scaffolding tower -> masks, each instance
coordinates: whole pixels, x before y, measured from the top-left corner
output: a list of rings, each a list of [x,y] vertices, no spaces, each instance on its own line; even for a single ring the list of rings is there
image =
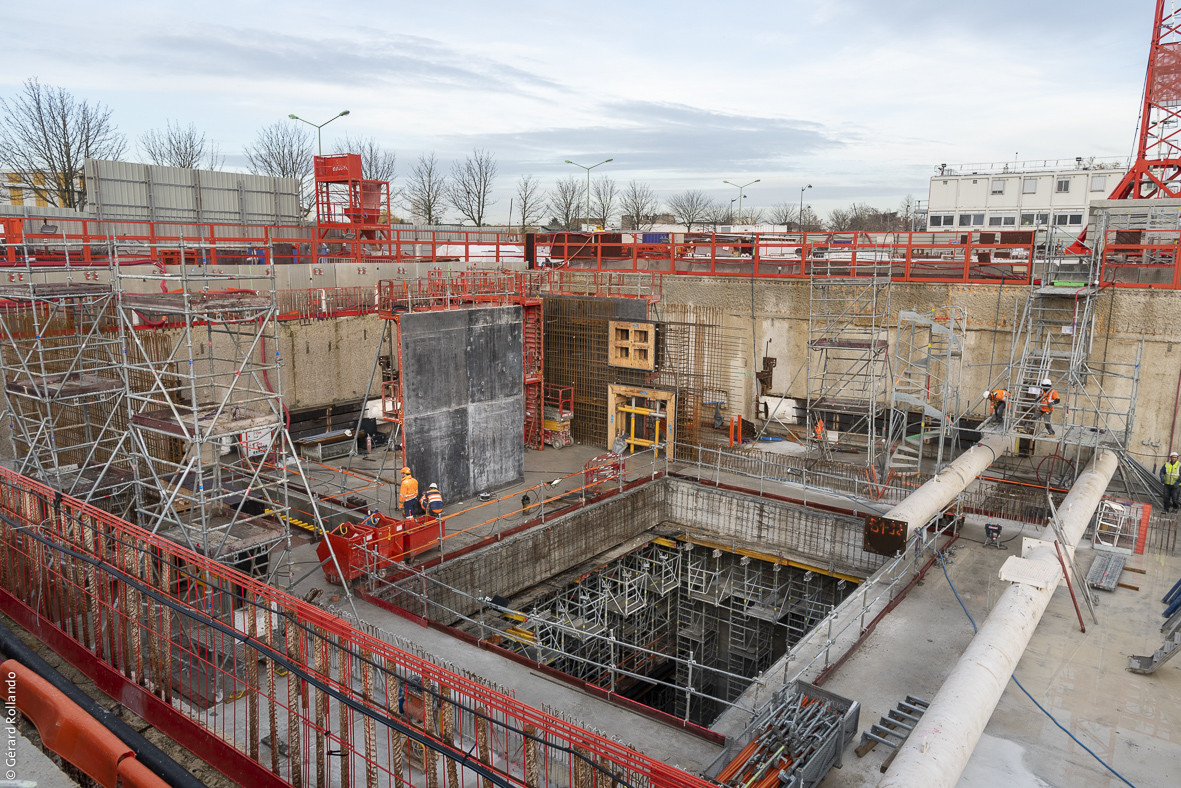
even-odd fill
[[[287,537],[289,474],[303,481],[306,498],[315,501],[297,464],[288,468],[296,454],[285,424],[279,369],[273,268],[216,268],[211,265],[183,264],[146,273],[116,267],[120,294],[118,308],[125,339],[126,371],[129,383],[126,398],[130,437],[128,457],[135,465],[135,496],[138,524],[212,558],[264,570],[270,550]],[[192,250],[205,259],[203,244],[181,245],[181,260]],[[319,520],[315,512],[301,515]],[[155,292],[136,292],[146,286]]]
[[[0,256],[9,258],[8,282],[0,286],[0,327],[3,343],[0,353],[5,413],[16,470],[75,497],[122,513],[129,500],[133,469],[124,449],[127,439],[125,401],[127,386],[116,305],[117,298],[106,264],[86,265],[80,247],[41,239],[35,251],[21,242],[0,250]]]
[[[1089,253],[1075,256],[1046,256],[1034,273],[1011,350],[1010,362],[1003,379],[992,383],[1004,386],[1011,393],[1003,427],[1025,437],[1019,445],[1018,457],[1032,455],[1035,440],[1049,439],[1057,443],[1051,455],[1055,467],[1048,472],[1038,471],[1043,482],[1051,478],[1057,483],[1069,483],[1082,464],[1084,452],[1103,446],[1125,453],[1132,432],[1143,343],[1139,344],[1133,360],[1111,360],[1104,349],[1095,348],[1097,302],[1101,292],[1099,270],[1110,217],[1104,210],[1093,219],[1099,243]],[[1059,392],[1060,401],[1050,419],[1055,432],[1051,435],[1043,423],[1038,400],[1045,379]]]
[[[822,419],[828,431],[818,443],[826,452],[834,445],[825,438],[836,435],[835,445],[853,445],[863,440],[867,466],[876,468],[881,414],[886,402],[888,381],[887,361],[891,271],[890,246],[884,241],[876,247],[862,237],[845,237],[836,232],[827,248],[815,250],[810,261],[808,388],[807,414],[809,425],[814,428]]]
[[[924,460],[934,459],[938,470],[950,456],[954,420],[959,411],[958,393],[966,335],[967,313],[962,307],[949,306],[923,313],[903,309],[899,312],[889,424],[887,472],[897,475],[917,475]]]

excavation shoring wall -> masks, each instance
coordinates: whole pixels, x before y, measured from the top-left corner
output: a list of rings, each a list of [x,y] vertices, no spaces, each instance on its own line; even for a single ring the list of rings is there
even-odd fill
[[[752,680],[819,621],[884,560],[861,550],[861,519],[707,487],[693,481],[663,478],[509,538],[489,548],[391,582],[377,593],[387,602],[435,621],[460,626],[477,637],[492,639],[563,672],[701,724],[708,724],[746,689]]]

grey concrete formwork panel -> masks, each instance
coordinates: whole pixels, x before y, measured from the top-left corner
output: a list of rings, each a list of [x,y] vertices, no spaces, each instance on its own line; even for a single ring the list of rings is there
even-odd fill
[[[412,468],[421,486],[437,482],[446,500],[453,500],[520,481],[524,475],[524,426],[522,316],[520,307],[488,307],[402,315],[401,324],[403,407],[407,465]]]

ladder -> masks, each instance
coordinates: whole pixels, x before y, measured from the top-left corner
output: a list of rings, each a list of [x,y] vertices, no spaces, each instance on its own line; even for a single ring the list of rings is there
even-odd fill
[[[872,724],[868,730],[863,731],[861,742],[854,752],[861,758],[879,743],[894,750],[904,742],[930,705],[928,701],[908,694],[904,701],[900,702],[876,723]],[[888,768],[889,758],[881,770]]]

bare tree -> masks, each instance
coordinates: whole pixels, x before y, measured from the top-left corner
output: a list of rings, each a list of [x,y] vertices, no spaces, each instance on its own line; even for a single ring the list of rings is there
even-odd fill
[[[126,141],[111,119],[111,110],[103,104],[78,99],[63,88],[43,85],[35,77],[25,81],[22,91],[10,99],[0,99],[0,168],[16,178],[16,184],[51,205],[79,209],[85,206],[86,198],[80,182],[85,158],[116,159],[125,153]]]
[[[797,225],[799,209],[794,204],[784,203],[778,203],[772,207],[770,215],[770,220],[773,225],[783,225],[786,232],[791,225]]]
[[[615,212],[619,194],[614,180],[606,176],[601,176],[592,184],[592,209],[596,216],[602,220],[602,226],[604,230],[608,227],[611,218]]]
[[[208,140],[204,132],[199,131],[194,123],[189,123],[187,127],[168,119],[165,129],[153,129],[146,132],[139,138],[139,146],[153,164],[193,169],[200,168],[218,170],[224,165],[224,157],[215,143]]]
[[[799,220],[799,229],[803,232],[813,232],[822,230],[822,224],[818,216],[811,206],[805,206],[802,215]]]
[[[765,222],[765,209],[757,207],[745,207],[742,216],[737,217],[737,224],[754,226],[761,225]]]
[[[387,181],[391,186],[391,198],[396,198],[397,192],[393,184],[396,179],[397,157],[395,152],[384,147],[373,137],[354,136],[346,134],[343,140],[338,140],[333,148],[335,154],[354,153],[361,155],[363,177],[370,180]]]
[[[540,181],[531,174],[521,176],[517,184],[516,197],[520,210],[521,218],[520,225],[523,233],[527,226],[536,224],[543,219],[547,207],[545,198],[541,191]]]
[[[717,232],[720,226],[731,224],[735,221],[732,203],[718,200],[711,200],[704,208],[701,220],[702,226],[709,225],[713,232]]]
[[[250,172],[275,177],[294,178],[298,180],[301,208],[306,215],[314,208],[313,173],[313,146],[312,134],[296,123],[287,121],[277,121],[260,129],[253,145],[244,148]]]
[[[891,231],[900,229],[900,221],[897,211],[882,211],[864,203],[855,202],[846,209],[834,209],[830,214],[827,224],[828,229],[834,231],[842,230],[851,231]]]
[[[843,231],[853,229],[854,217],[854,212],[848,209],[836,208],[830,212],[826,225],[826,228],[831,231]]]
[[[420,155],[412,169],[403,193],[407,208],[413,216],[428,224],[440,224],[446,211],[444,203],[447,192],[446,178],[441,169],[434,151],[428,155]]]
[[[658,201],[653,191],[649,185],[632,180],[624,190],[620,198],[620,205],[622,216],[627,218],[632,230],[650,230],[654,223],[654,217],[660,209]]]
[[[913,231],[926,229],[926,211],[921,202],[912,195],[908,194],[899,205],[898,213],[900,224],[899,229]]]
[[[498,167],[492,154],[484,149],[476,149],[462,162],[454,163],[447,191],[447,198],[451,205],[465,218],[471,221],[478,227],[483,225],[487,209],[496,202],[490,198],[498,171]]]
[[[688,190],[672,197],[667,203],[677,223],[685,225],[687,231],[692,231],[693,225],[701,223],[705,220],[710,203],[709,199],[703,192],[696,190]]]
[[[549,195],[548,200],[550,209],[556,222],[565,230],[573,230],[578,228],[580,215],[580,210],[584,211],[585,197],[585,189],[581,179],[573,175],[556,182]]]

